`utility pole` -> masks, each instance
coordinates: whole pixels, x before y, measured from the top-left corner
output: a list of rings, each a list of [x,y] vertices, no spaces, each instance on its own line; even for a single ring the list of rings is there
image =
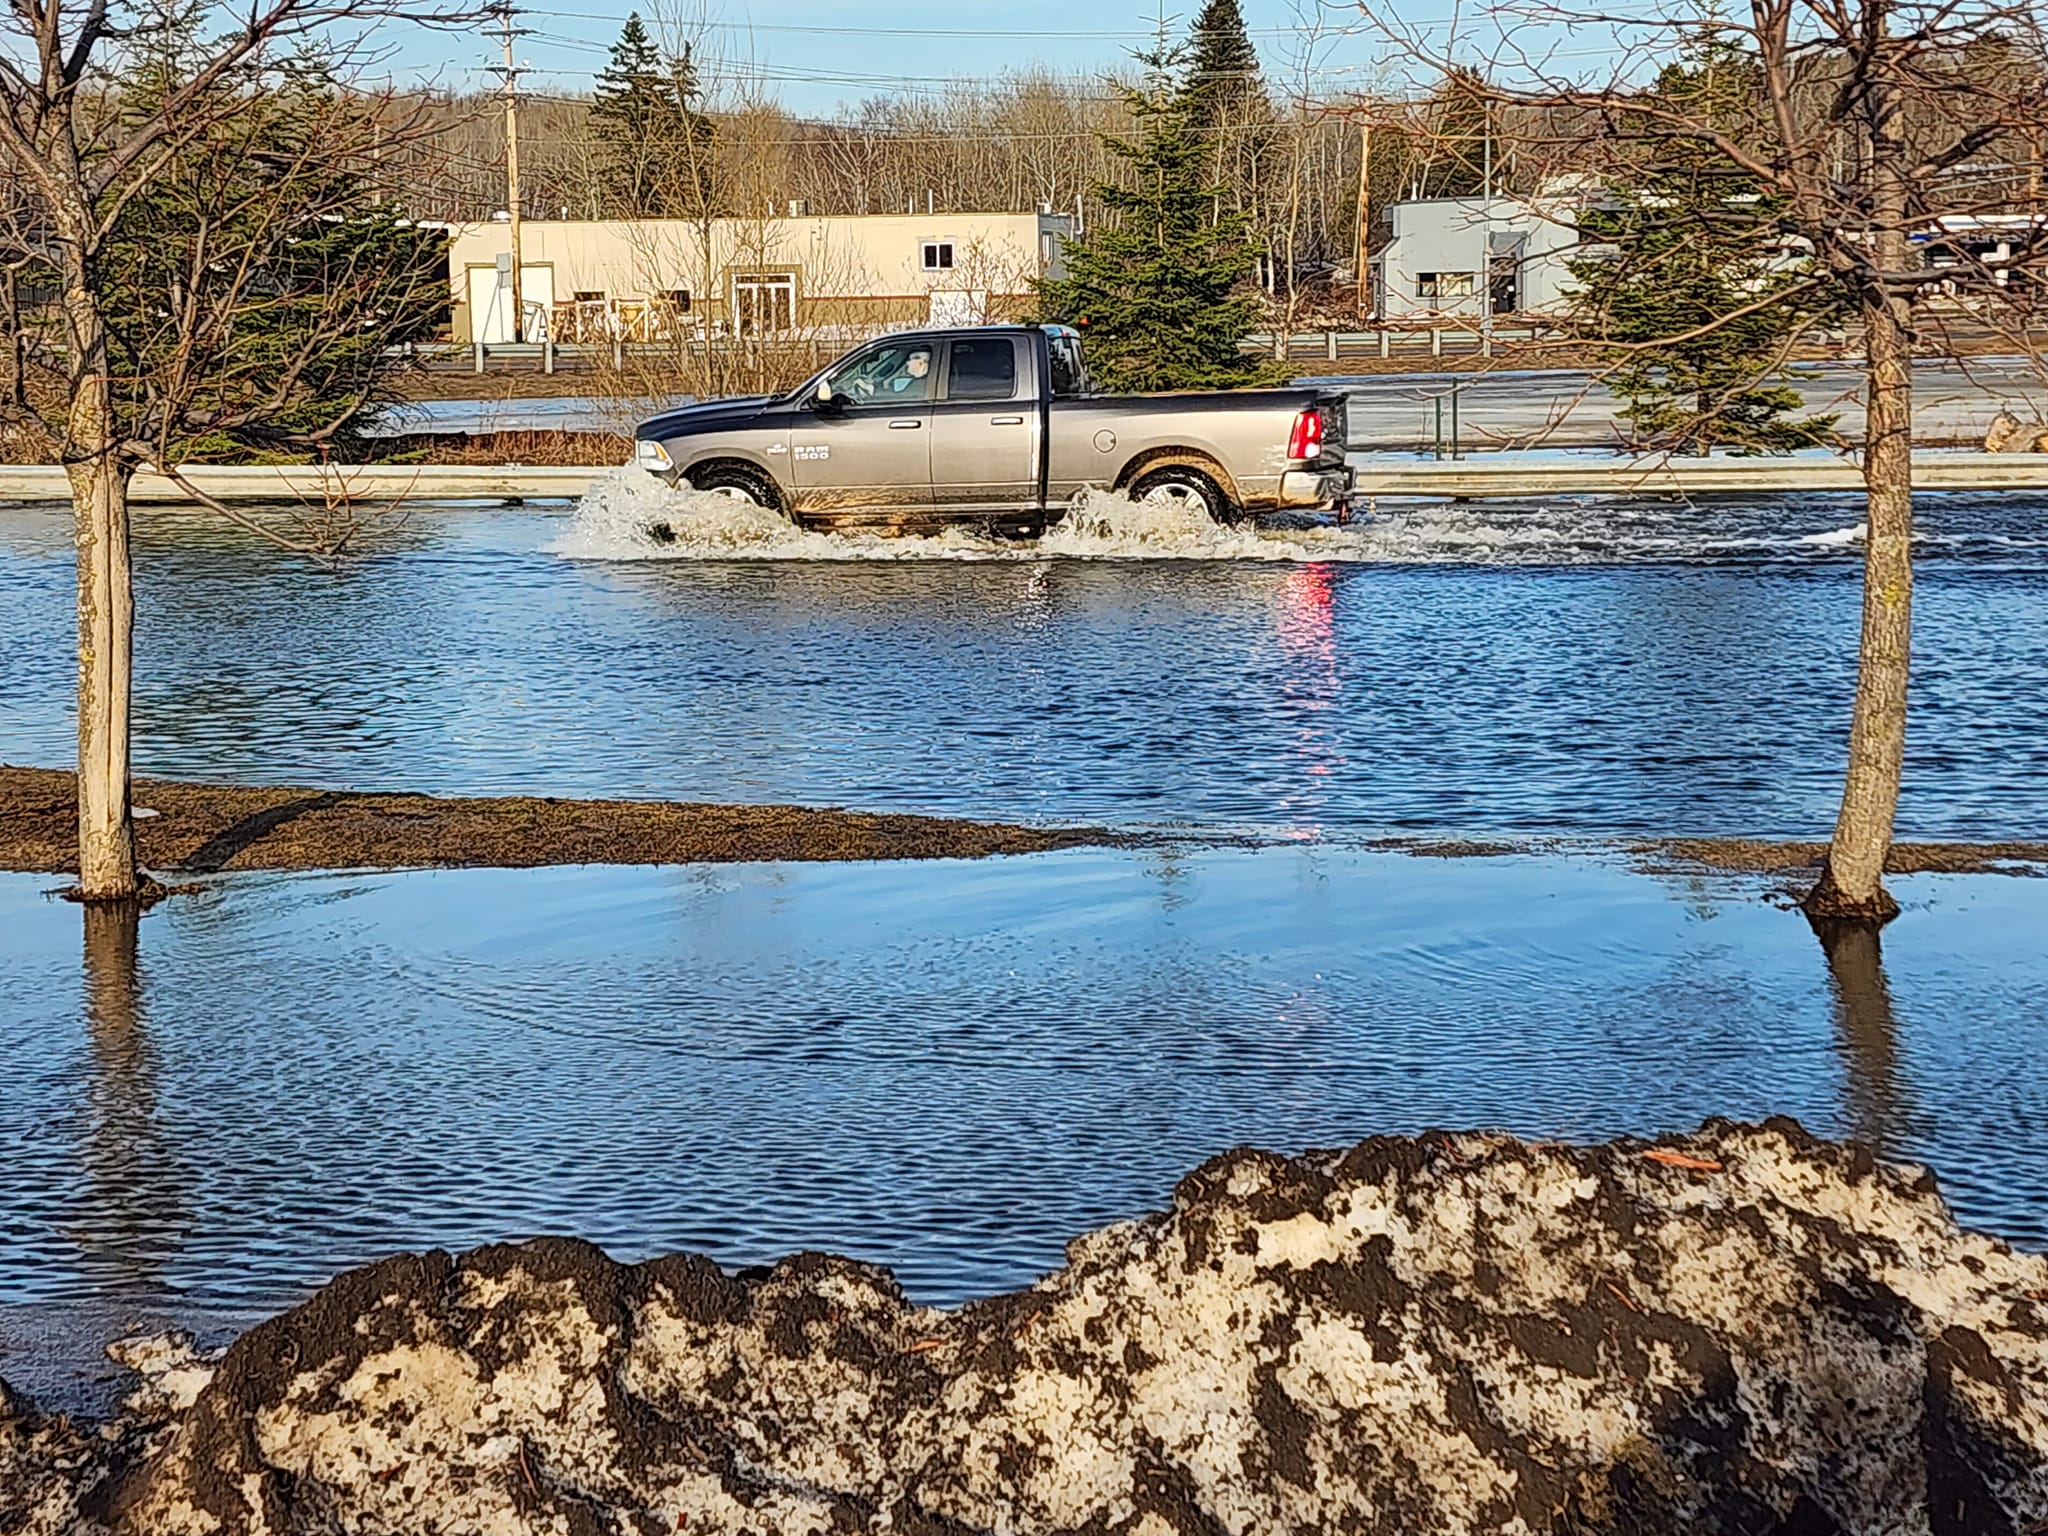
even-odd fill
[[[498,27],[503,49],[503,65],[494,67],[502,73],[505,104],[507,193],[510,243],[510,278],[512,309],[511,339],[516,343],[524,340],[522,269],[521,198],[518,152],[517,81],[521,70],[514,60],[515,39],[527,33],[515,25],[518,10],[511,0],[495,0],[483,13]]]
[[[1363,315],[1373,306],[1368,266],[1370,231],[1370,120],[1362,120],[1360,126],[1360,162],[1357,189],[1357,223],[1355,241],[1355,270],[1357,282],[1357,310]]]

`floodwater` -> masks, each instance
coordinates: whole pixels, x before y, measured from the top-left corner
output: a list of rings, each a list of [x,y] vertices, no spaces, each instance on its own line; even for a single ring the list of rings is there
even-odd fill
[[[1391,503],[1356,528],[1194,529],[1128,506],[1023,550],[974,539],[856,540],[796,533],[725,511],[684,510],[679,544],[657,548],[636,532],[651,510],[642,489],[585,508],[423,508],[334,576],[191,512],[138,516],[137,768],[146,774],[339,787],[796,802],[1024,819],[1325,835],[1367,832],[1816,835],[1832,824],[1852,687],[1861,570],[1853,497],[1701,503],[1562,498],[1536,505]],[[2048,498],[1924,496],[1913,709],[1901,829],[1916,836],[2039,836],[2048,825]],[[0,510],[0,761],[57,765],[72,758],[72,552],[60,510]]]
[[[1875,953],[1825,955],[1803,922],[1731,882],[1652,878],[1597,859],[1430,859],[1333,847],[1222,850],[1191,847],[926,864],[450,872],[225,879],[140,921],[94,928],[30,877],[0,875],[0,1168],[0,1344],[0,1374],[61,1391],[87,1352],[48,1347],[54,1318],[183,1323],[213,1335],[294,1301],[339,1268],[397,1250],[569,1231],[626,1257],[682,1248],[740,1266],[815,1247],[891,1264],[914,1297],[943,1304],[1025,1283],[1058,1264],[1067,1238],[1161,1206],[1181,1173],[1235,1143],[1291,1150],[1443,1125],[1587,1139],[1780,1112],[1934,1166],[1966,1219],[2031,1245],[2048,1241],[2048,1175],[2028,1152],[2047,1136],[2048,881],[1924,876],[1897,882],[1909,910]]]
[[[975,863],[226,876],[127,927],[46,897],[50,879],[0,875],[0,1376],[70,1402],[96,1391],[95,1343],[133,1320],[227,1333],[354,1263],[402,1248],[575,1232],[625,1255],[694,1248],[739,1265],[814,1246],[892,1264],[916,1298],[944,1303],[1030,1281],[1078,1231],[1158,1207],[1195,1162],[1240,1141],[1286,1150],[1441,1124],[1589,1138],[1778,1112],[1934,1166],[1965,1219],[2024,1243],[2048,1246],[2048,1175],[2027,1151],[2048,1137],[2048,880],[1913,877],[1882,953],[1823,948],[1749,883],[1634,873],[1610,855],[1427,860],[1362,847],[1372,834],[1822,834],[1837,794],[1859,609],[1854,500],[1382,505],[1360,526],[1196,527],[1110,499],[1040,544],[817,538],[621,478],[582,507],[422,507],[332,575],[191,512],[140,513],[136,756],[141,773],[343,787],[788,801],[1167,829],[1162,845]],[[2048,823],[2048,500],[1952,494],[1923,498],[1913,725],[1901,830],[1926,837],[2041,837]],[[0,761],[60,766],[71,757],[71,546],[61,512],[0,508]],[[676,520],[674,545],[645,539],[650,511]]]

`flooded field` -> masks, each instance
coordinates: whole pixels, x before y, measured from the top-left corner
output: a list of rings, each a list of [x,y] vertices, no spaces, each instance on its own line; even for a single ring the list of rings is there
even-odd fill
[[[1597,860],[1424,859],[1332,849],[1076,851],[981,863],[237,878],[143,918],[139,935],[87,930],[32,877],[0,876],[0,1167],[1,1374],[20,1381],[37,1360],[21,1341],[70,1313],[225,1328],[291,1302],[340,1267],[401,1248],[573,1231],[624,1255],[694,1248],[736,1265],[819,1247],[893,1264],[914,1296],[944,1303],[1026,1282],[1058,1262],[1068,1236],[1160,1205],[1181,1172],[1240,1141],[1291,1150],[1446,1124],[1586,1139],[1779,1112],[1935,1166],[1966,1218],[2032,1245],[2048,1240],[2048,1185],[2029,1149],[2047,1132],[2048,881],[1915,876],[1880,969],[1849,955],[1832,968],[1804,924],[1737,885],[1652,879]]]
[[[1195,1161],[1240,1141],[1288,1150],[1440,1124],[1588,1138],[1780,1112],[1933,1165],[1967,1220],[2031,1245],[2048,1244],[2048,1180],[2026,1150],[2048,1133],[2048,881],[1920,876],[1896,883],[1910,910],[1875,954],[1830,956],[1752,883],[1648,876],[1604,857],[1419,860],[1360,847],[1372,833],[1822,835],[1833,817],[1852,676],[1860,569],[1853,501],[1384,506],[1359,527],[1192,528],[1113,502],[1038,546],[813,538],[727,508],[682,507],[674,545],[647,542],[645,486],[583,507],[420,508],[337,575],[279,555],[195,513],[138,518],[138,771],[204,781],[801,803],[1169,829],[1163,846],[964,863],[226,877],[124,929],[47,898],[48,878],[0,875],[0,1375],[63,1396],[89,1388],[99,1340],[137,1320],[223,1332],[295,1300],[339,1268],[398,1248],[572,1231],[627,1255],[696,1248],[738,1265],[813,1246],[891,1263],[918,1298],[945,1303],[1030,1280],[1081,1230],[1156,1206]],[[1901,831],[1926,838],[2040,837],[2048,825],[2048,504],[1986,495],[1925,499],[1913,727]],[[0,761],[59,766],[71,758],[71,544],[61,512],[0,508]]]
[[[194,514],[150,511],[138,521],[137,771],[196,779],[435,791],[774,800],[1031,820],[1260,829],[1293,836],[1374,831],[1816,835],[1832,821],[1853,672],[1860,564],[1853,499],[1813,495],[1788,502],[1387,505],[1361,526],[1217,531],[1124,516],[1020,548],[973,539],[853,540],[801,534],[731,511],[686,522],[676,545],[658,549],[636,531],[646,506],[607,500],[572,519],[566,508],[424,508],[335,577]],[[2037,836],[2048,824],[2048,502],[1993,495],[1924,497],[1915,687],[1902,831],[1929,837]],[[72,557],[67,522],[57,509],[0,511],[0,761],[56,765],[70,760]]]

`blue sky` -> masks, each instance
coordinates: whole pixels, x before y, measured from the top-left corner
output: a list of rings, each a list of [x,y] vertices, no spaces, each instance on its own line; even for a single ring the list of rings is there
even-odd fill
[[[837,103],[929,84],[955,76],[992,76],[1040,62],[1060,70],[1095,71],[1127,62],[1128,50],[1150,38],[1157,11],[1140,3],[1105,5],[1093,0],[701,0],[712,51],[749,61],[792,109],[828,113]],[[648,0],[534,0],[522,23],[536,32],[519,43],[520,61],[532,65],[535,88],[588,88],[629,9],[649,10]],[[1347,82],[1368,79],[1383,47],[1360,23],[1355,7],[1321,0],[1330,36],[1320,53],[1320,80],[1336,94]],[[1287,0],[1242,0],[1246,18],[1270,75],[1285,76],[1299,50],[1297,4]],[[415,65],[439,73],[447,84],[487,86],[496,80],[480,70],[492,55],[486,38],[441,38]],[[1184,28],[1200,0],[1184,0],[1167,11]],[[654,0],[694,14],[699,0]]]

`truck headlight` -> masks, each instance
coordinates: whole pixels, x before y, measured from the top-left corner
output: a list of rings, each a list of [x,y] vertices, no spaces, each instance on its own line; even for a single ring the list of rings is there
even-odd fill
[[[673,460],[667,450],[660,442],[648,439],[636,440],[635,462],[643,469],[658,474],[671,472],[674,468]]]

